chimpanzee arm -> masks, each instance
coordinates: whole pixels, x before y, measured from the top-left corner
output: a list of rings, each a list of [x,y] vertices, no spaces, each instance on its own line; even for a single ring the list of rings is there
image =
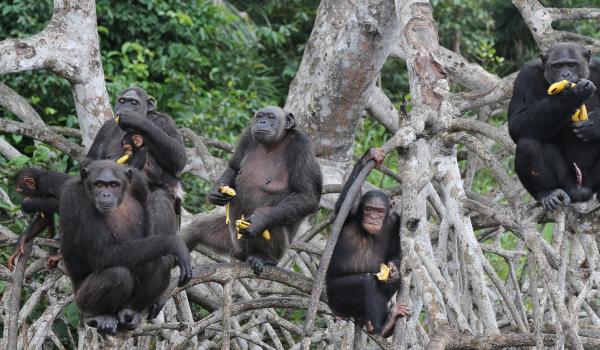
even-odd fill
[[[228,167],[214,185],[209,196],[209,199],[211,203],[222,206],[228,203],[233,198],[218,191],[219,187],[224,186],[228,186],[235,189],[235,182],[243,160],[246,153],[255,146],[256,142],[252,138],[250,129],[248,127],[243,134],[237,146],[233,155],[228,164]]]
[[[265,207],[257,209],[251,218],[253,218],[255,214],[259,213],[265,227],[295,224],[306,216],[316,211],[318,207],[322,190],[322,177],[320,168],[313,151],[309,140],[303,135],[295,131],[294,134],[287,137],[293,137],[287,149],[287,163],[289,174],[289,181],[291,193],[275,206],[271,207]]]
[[[102,126],[97,133],[84,161],[81,166],[85,166],[84,164],[93,160],[97,160],[106,158],[108,156],[112,156],[111,152],[120,152],[121,148],[120,144],[121,140],[113,140],[114,136],[114,132],[116,127],[116,123],[112,120],[107,120]],[[118,149],[110,149],[114,147],[118,147]]]
[[[36,213],[32,221],[24,233],[20,235],[13,249],[13,251],[7,263],[10,270],[12,270],[16,261],[17,257],[22,255],[24,251],[25,245],[28,242],[32,239],[36,237],[45,229],[54,225],[54,222],[52,214],[42,216],[40,213]]]
[[[140,133],[144,138],[144,144],[152,156],[160,165],[164,169],[173,175],[177,176],[184,169],[186,162],[186,158],[185,147],[181,135],[177,132],[174,122],[169,116],[156,114],[148,117],[143,116],[133,112],[126,112],[128,113],[120,115],[119,125],[124,131],[133,130]]]
[[[43,212],[45,215],[52,216],[52,214],[58,212],[59,206],[59,199],[52,197],[29,197],[22,200],[21,208],[24,212],[28,213],[32,213]]]
[[[96,247],[91,246],[88,255],[91,266],[95,269],[101,269],[113,266],[133,266],[156,259],[166,255],[174,255],[180,261],[184,261],[189,258],[189,252],[186,246],[178,236],[167,234],[158,234],[144,238],[103,245],[100,238]]]
[[[350,188],[359,174],[367,163],[370,158],[369,153],[370,150],[367,150],[363,156],[359,160],[355,165],[350,175],[346,181],[336,202],[335,207],[335,213],[338,213],[343,203]],[[354,213],[360,201],[360,196],[357,197],[352,205],[351,212]]]
[[[526,65],[521,70],[514,84],[513,93],[508,112],[509,117],[508,124],[510,136],[516,141],[526,137],[537,139],[550,139],[562,128],[571,122],[571,116],[583,102],[577,95],[574,88],[570,88],[556,95],[549,96],[546,91],[548,87],[543,74],[543,69],[538,65]]]

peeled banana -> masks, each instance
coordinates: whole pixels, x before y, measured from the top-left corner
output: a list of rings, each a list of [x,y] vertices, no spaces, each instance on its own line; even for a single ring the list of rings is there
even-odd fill
[[[380,264],[380,272],[374,275],[378,278],[379,281],[385,282],[388,280],[391,270],[389,266],[385,264],[381,263],[383,264]]]
[[[562,80],[562,81],[551,84],[547,91],[548,95],[555,95],[561,92],[568,87],[573,88],[577,85],[566,80]],[[583,103],[580,108],[575,111],[571,117],[573,122],[583,121],[588,119],[587,109]]]

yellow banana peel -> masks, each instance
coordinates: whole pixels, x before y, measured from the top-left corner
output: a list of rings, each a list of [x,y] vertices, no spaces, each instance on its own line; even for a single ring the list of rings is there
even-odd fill
[[[228,195],[232,197],[236,195],[236,191],[232,188],[228,186],[219,186],[217,189],[218,192],[221,193]],[[229,210],[229,204],[228,202],[225,206],[225,210],[226,214],[225,223],[228,224],[230,223]]]
[[[114,119],[117,125],[118,123],[119,125],[120,119],[120,115],[115,115]]]
[[[250,227],[251,223],[252,222],[246,221],[243,215],[242,215],[241,219],[236,220],[235,224],[236,228],[236,236],[239,241],[243,236],[240,232],[240,229],[246,229]],[[262,234],[262,237],[266,240],[270,240],[271,236],[270,237],[270,233],[268,230],[264,230]]]
[[[563,80],[550,85],[547,91],[548,95],[555,95],[563,91],[566,87],[574,88],[577,84],[569,82],[567,80]],[[571,117],[572,121],[575,122],[584,121],[588,119],[587,109],[583,103],[580,108],[575,111]]]
[[[130,159],[130,155],[128,154],[123,155],[123,156],[116,160],[116,163],[121,165],[126,164]]]
[[[383,264],[380,264],[380,272],[374,275],[378,278],[379,281],[385,282],[388,280],[391,270],[389,266],[385,264],[381,263]]]

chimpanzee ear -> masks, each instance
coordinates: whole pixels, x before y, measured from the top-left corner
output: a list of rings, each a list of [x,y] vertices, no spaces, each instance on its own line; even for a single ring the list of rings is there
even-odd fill
[[[294,129],[296,125],[295,118],[293,114],[292,113],[288,113],[286,116],[285,129],[287,130]]]
[[[254,109],[250,109],[249,111],[251,115],[251,118],[255,117],[254,116],[257,112],[258,111]]]
[[[588,50],[583,52],[583,57],[587,60],[585,61],[590,62],[592,53],[591,54],[591,50]]]
[[[547,55],[543,53],[541,55],[540,53],[540,58],[543,66],[544,65],[545,65],[547,61]]]
[[[125,174],[129,182],[131,182],[132,177],[133,173],[132,169],[130,168],[126,170]]]
[[[85,168],[81,168],[80,172],[80,176],[81,180],[85,180],[87,177],[89,173],[89,170],[88,169],[84,167]]]
[[[29,177],[25,177],[24,176],[23,181],[27,186],[30,190],[35,190],[36,188],[36,182],[33,178]]]
[[[151,96],[149,96],[147,102],[147,110],[148,112],[153,111],[156,109],[156,104],[157,106],[156,100]]]

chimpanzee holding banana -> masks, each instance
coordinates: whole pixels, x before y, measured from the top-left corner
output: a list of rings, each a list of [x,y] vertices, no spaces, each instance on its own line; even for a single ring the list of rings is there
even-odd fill
[[[227,219],[217,215],[207,219],[198,219],[182,230],[182,236],[189,248],[202,244],[221,253],[226,253],[250,264],[256,274],[260,274],[265,264],[276,265],[293,239],[303,219],[318,209],[322,186],[321,172],[309,139],[301,132],[295,129],[296,125],[294,115],[278,107],[267,107],[260,110],[253,115],[251,126],[243,133],[228,167],[217,182],[210,195],[210,201],[217,205],[227,205]]]

